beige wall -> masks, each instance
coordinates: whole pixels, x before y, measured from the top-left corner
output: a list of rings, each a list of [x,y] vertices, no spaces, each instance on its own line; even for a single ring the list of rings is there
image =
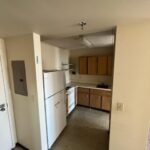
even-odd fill
[[[80,75],[79,72],[79,57],[82,56],[94,56],[103,55],[112,54],[113,56],[114,51],[114,47],[101,47],[99,48],[91,48],[83,49],[71,50],[70,53],[70,63],[74,64],[73,68],[75,69],[76,73],[76,75],[71,75],[71,81],[74,82],[90,83],[95,84],[104,82],[105,83],[111,86],[112,84],[112,77],[110,76],[91,75]]]
[[[8,75],[7,57],[6,56],[6,48],[4,39],[0,39],[0,57],[2,64],[3,71],[4,77],[5,90],[6,96],[6,100],[8,104],[8,111],[9,117],[10,121],[9,119],[11,129],[12,139],[12,148],[15,147],[16,141],[17,141],[16,136],[15,124],[14,117],[13,107],[12,100],[11,92],[10,87]]]
[[[117,27],[116,43],[115,60],[114,78],[113,89],[113,96],[111,125],[110,140],[110,146],[109,150],[145,150],[146,146],[149,123],[150,123],[150,63],[150,21],[149,23],[137,24],[122,26]],[[116,108],[117,102],[120,102],[124,104],[124,111],[117,111]]]
[[[35,61],[35,54],[34,47],[35,45],[33,40],[33,36],[31,33],[30,35],[15,37],[6,39],[7,55],[8,61],[9,75],[11,83],[11,86],[13,101],[14,110],[16,127],[17,137],[17,142],[32,150],[41,150],[42,148],[40,136],[40,126],[39,117],[38,102],[37,85],[37,81]],[[20,95],[14,93],[14,87],[12,70],[11,65],[11,61],[13,60],[23,60],[25,61],[26,73],[28,96],[24,96]]]

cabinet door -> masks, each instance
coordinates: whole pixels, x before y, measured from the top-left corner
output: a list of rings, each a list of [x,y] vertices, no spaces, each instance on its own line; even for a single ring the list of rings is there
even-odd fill
[[[71,113],[75,107],[76,104],[75,99],[75,89],[73,86],[72,88],[68,90],[68,113]]]
[[[58,118],[57,122],[58,126],[57,132],[58,130],[58,135],[62,132],[66,125],[66,107],[65,98],[65,94],[63,90],[62,92],[58,93],[59,95],[59,102],[57,108],[57,112]]]
[[[56,125],[57,127],[56,121],[55,106],[54,102],[55,100],[55,96],[54,96],[50,98],[45,101],[46,105],[45,104],[46,108],[46,123],[47,127],[48,141],[48,148],[51,148],[52,144],[55,142],[57,135],[57,130]]]
[[[113,56],[108,56],[108,75],[112,75],[113,69]]]
[[[79,92],[78,93],[78,104],[81,105],[85,106],[89,106],[89,93]]]
[[[111,96],[104,96],[103,94],[102,99],[102,109],[108,111],[112,110],[111,109]]]
[[[99,109],[101,108],[101,96],[99,95],[90,94],[90,107],[96,108]]]
[[[68,90],[68,107],[70,107],[72,105],[76,106],[75,105],[75,88],[73,86],[72,88]]]
[[[98,68],[97,70],[98,66],[97,68],[98,64],[97,57],[95,56],[92,56],[88,57],[88,74],[91,75],[96,75],[97,73],[97,72]]]
[[[99,56],[98,59],[98,74],[103,75],[107,75],[107,63],[108,57],[106,56]]]
[[[87,74],[87,57],[80,57],[79,60],[79,73],[82,74]]]

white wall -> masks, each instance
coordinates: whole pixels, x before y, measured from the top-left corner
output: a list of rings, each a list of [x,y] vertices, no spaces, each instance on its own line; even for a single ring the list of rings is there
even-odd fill
[[[29,149],[34,150],[40,150],[42,149],[42,145],[40,135],[41,137],[40,130],[40,120],[39,116],[38,103],[40,100],[38,91],[37,86],[38,86],[37,82],[38,77],[37,76],[37,67],[35,64],[35,52],[38,53],[38,50],[34,50],[34,48],[37,48],[36,43],[32,40],[35,40],[32,34],[28,35],[9,38],[6,39],[7,53],[8,62],[9,70],[9,75],[11,83],[11,87],[13,99],[14,111],[15,115],[15,119],[17,135],[17,142],[18,142],[23,145]],[[14,87],[12,70],[11,65],[11,61],[13,60],[23,60],[25,61],[26,73],[28,96],[24,96],[20,95],[14,93]],[[41,85],[41,91],[43,87]],[[42,69],[39,73],[41,74]]]
[[[74,75],[71,75],[71,82],[84,83],[94,84],[97,85],[99,83],[103,83],[108,84],[111,89],[112,85],[112,77],[110,76],[105,76],[91,75],[87,75],[78,74]]]
[[[79,74],[79,57],[84,56],[90,56],[107,55],[113,55],[114,51],[114,47],[102,47],[98,48],[89,48],[83,49],[71,50],[70,53],[70,63],[75,65],[72,67],[75,69],[76,73],[75,75],[71,75],[71,81],[74,82],[88,83],[95,84],[104,82],[105,83],[111,86],[112,86],[112,77],[110,76],[93,75],[83,75]]]
[[[6,50],[5,43],[3,39],[0,39],[0,55],[2,63],[2,65],[4,76],[5,91],[6,95],[6,100],[8,104],[8,111],[11,130],[12,143],[12,148],[15,147],[16,141],[17,141],[16,138],[16,132],[15,128],[14,115],[12,101],[12,99],[10,87],[8,75],[7,61],[6,54]]]
[[[42,50],[42,56],[43,70],[55,70],[68,69],[68,66],[66,66],[62,67],[62,63],[64,64],[68,64],[69,62],[69,50],[59,48],[48,43],[44,41],[41,42]],[[69,71],[65,71],[66,80],[66,84],[70,82],[70,76]]]
[[[43,42],[41,43],[42,49],[42,57],[43,69],[46,70],[59,70],[61,69],[61,65],[60,61],[61,63],[60,59],[61,61],[60,54],[60,49],[57,47],[51,45],[45,42]]]
[[[150,22],[146,23],[136,24],[131,25],[119,26],[117,27],[116,44],[115,59],[114,80],[113,87],[112,110],[111,126],[110,137],[110,145],[109,150],[145,150],[146,146],[147,136],[148,132],[148,128],[150,125]],[[120,112],[116,110],[116,105],[118,101],[124,104],[124,111]]]

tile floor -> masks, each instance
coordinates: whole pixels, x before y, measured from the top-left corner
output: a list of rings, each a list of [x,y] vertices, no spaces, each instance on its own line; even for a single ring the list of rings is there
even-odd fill
[[[52,150],[108,150],[108,139],[109,119],[109,114],[105,112],[95,110],[87,108],[81,107],[77,107],[74,111],[68,118],[68,124],[67,126],[56,142],[54,144],[51,149]],[[23,149],[18,147],[13,150],[23,150]]]
[[[109,114],[105,112],[95,110],[87,108],[81,107],[77,107],[75,110],[68,119],[68,125],[66,128],[52,147],[51,150],[108,150],[108,139],[109,119]]]

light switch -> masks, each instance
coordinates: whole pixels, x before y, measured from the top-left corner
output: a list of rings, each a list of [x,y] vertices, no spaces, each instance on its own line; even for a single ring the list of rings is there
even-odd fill
[[[119,102],[117,104],[117,111],[124,111],[124,104]]]

